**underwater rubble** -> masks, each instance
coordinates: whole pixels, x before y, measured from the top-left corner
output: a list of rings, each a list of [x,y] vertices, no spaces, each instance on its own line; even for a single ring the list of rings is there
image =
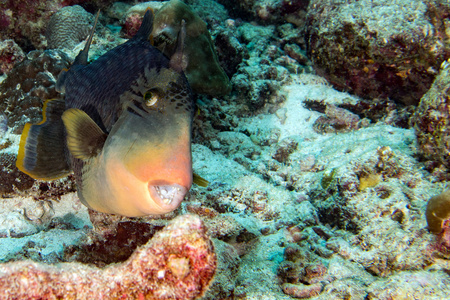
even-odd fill
[[[450,202],[448,178],[448,88],[450,49],[448,45],[448,4],[444,1],[375,1],[202,0],[138,2],[78,1],[65,1],[33,1],[28,8],[9,1],[0,2],[0,111],[0,273],[1,299],[96,299],[446,299],[450,293]],[[179,208],[165,215],[130,218],[96,212],[85,207],[78,198],[74,176],[48,182],[31,178],[17,169],[15,162],[25,122],[39,123],[44,100],[64,98],[54,87],[61,70],[69,68],[78,52],[82,50],[96,11],[102,9],[89,56],[93,60],[135,34],[148,7],[156,13],[151,42],[169,58],[175,53],[182,18],[186,20],[186,76],[197,97],[191,145],[194,172],[209,182],[207,188],[194,184]],[[25,25],[19,15],[37,20]]]
[[[306,33],[309,56],[315,65],[315,69],[319,75],[323,76],[338,89],[348,91],[365,98],[385,97],[404,103],[417,105],[421,97],[430,87],[442,61],[448,58],[449,53],[444,41],[448,38],[442,23],[450,11],[450,7],[446,1],[434,1],[410,0],[406,6],[403,0],[393,1],[378,0],[360,1],[311,0],[306,20]]]

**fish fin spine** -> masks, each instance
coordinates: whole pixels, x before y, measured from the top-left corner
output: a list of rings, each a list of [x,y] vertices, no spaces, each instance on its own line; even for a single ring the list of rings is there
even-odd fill
[[[95,31],[99,16],[100,12],[100,10],[98,10],[93,26],[88,39],[83,50],[81,51],[80,52],[75,59],[73,65],[78,65],[76,64],[83,65],[87,65],[88,59],[88,54],[90,46],[92,42],[94,33]]]
[[[184,51],[185,46],[186,32],[186,22],[183,18],[180,25],[180,30],[177,37],[177,43],[175,51],[173,55],[171,56],[170,61],[170,67],[179,73],[180,73],[186,70],[188,64],[188,60],[186,55]]]

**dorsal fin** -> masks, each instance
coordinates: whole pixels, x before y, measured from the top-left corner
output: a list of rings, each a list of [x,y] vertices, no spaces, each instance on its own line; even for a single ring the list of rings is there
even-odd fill
[[[87,65],[88,59],[88,54],[90,46],[91,45],[96,26],[98,21],[100,10],[97,13],[92,29],[90,33],[89,38],[85,45],[84,49],[78,54],[74,61],[74,65]]]
[[[174,54],[171,56],[170,61],[170,67],[174,70],[180,73],[186,69],[188,62],[184,52],[185,43],[186,35],[186,21],[182,18],[179,34],[178,32],[177,43],[176,48]]]
[[[154,15],[152,8],[148,8],[145,14],[141,25],[138,31],[133,38],[134,39],[139,39],[148,40],[153,29],[153,25]]]

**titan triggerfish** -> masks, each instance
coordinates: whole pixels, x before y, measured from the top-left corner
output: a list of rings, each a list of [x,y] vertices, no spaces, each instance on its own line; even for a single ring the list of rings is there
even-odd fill
[[[49,100],[44,103],[42,122],[34,125],[27,123],[23,129],[16,166],[21,170],[35,179],[52,180],[66,176],[73,171],[76,180],[78,196],[83,203],[90,208],[101,212],[118,214],[131,217],[171,212],[178,207],[191,187],[193,180],[191,150],[191,132],[195,105],[192,92],[183,71],[186,59],[183,53],[185,29],[182,21],[175,54],[169,59],[149,42],[153,24],[153,11],[147,10],[140,28],[133,38],[109,51],[93,62],[88,63],[88,53],[98,16],[85,47],[76,57],[72,66],[60,74],[56,86],[58,90],[65,93],[65,100]],[[194,179],[202,186],[207,182],[194,175]]]

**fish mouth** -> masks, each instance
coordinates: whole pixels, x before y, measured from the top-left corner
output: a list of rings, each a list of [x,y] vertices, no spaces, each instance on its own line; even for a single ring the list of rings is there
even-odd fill
[[[173,210],[178,207],[188,191],[188,189],[178,184],[163,184],[155,185],[149,184],[149,189],[150,195],[157,205],[163,210],[168,212]]]

